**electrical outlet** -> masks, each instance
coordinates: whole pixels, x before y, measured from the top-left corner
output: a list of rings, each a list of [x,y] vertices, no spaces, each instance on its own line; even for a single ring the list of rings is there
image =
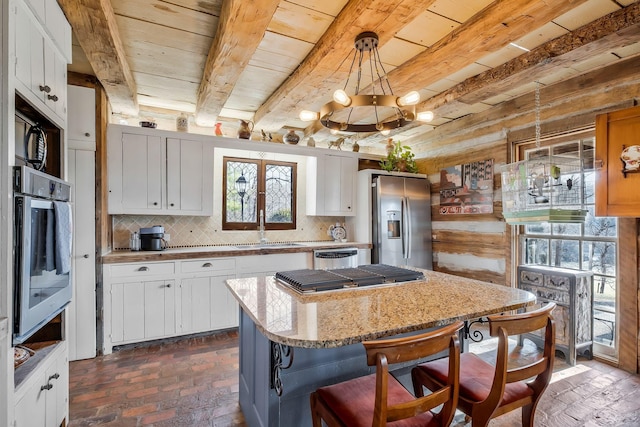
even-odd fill
[[[166,233],[164,235],[164,240],[168,242],[168,240],[169,242],[171,238],[170,234]]]

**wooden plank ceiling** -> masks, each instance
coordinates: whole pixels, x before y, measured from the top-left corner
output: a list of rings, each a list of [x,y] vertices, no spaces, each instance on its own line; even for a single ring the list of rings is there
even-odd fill
[[[336,89],[344,87],[348,79],[347,93],[355,91],[355,75],[349,76],[354,37],[362,31],[376,31],[380,40],[380,55],[395,95],[402,95],[412,89],[419,90],[422,99],[417,111],[432,110],[436,118],[430,123],[414,122],[393,136],[410,144],[437,126],[486,109],[534,90],[536,81],[548,85],[640,55],[640,2],[631,0],[463,0],[252,0],[58,0],[74,30],[74,53],[70,71],[95,74],[107,91],[115,122],[124,120],[133,125],[145,118],[157,121],[160,128],[174,129],[176,115],[189,114],[193,132],[212,134],[212,125],[220,120],[227,135],[234,135],[239,119],[254,121],[256,137],[263,131],[282,134],[290,127],[319,141],[336,139],[320,126],[300,121],[298,115],[302,109],[319,110]],[[383,150],[383,144],[373,144],[385,138],[377,134],[361,140],[364,149],[374,152]],[[363,71],[363,87],[372,83],[367,72]],[[357,120],[372,121],[371,115],[353,115]]]

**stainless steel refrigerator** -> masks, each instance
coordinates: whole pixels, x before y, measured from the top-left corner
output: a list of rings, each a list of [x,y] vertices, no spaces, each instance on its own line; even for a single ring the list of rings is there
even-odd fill
[[[372,263],[377,263],[398,266],[410,266],[432,270],[431,212],[431,205],[429,183],[427,178],[380,175],[372,177],[372,238],[373,242]]]

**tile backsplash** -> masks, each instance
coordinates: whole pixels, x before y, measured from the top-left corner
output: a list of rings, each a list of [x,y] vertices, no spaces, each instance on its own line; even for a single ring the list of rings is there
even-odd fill
[[[169,247],[186,247],[234,244],[257,243],[260,237],[258,230],[252,231],[223,231],[221,214],[215,214],[209,217],[185,216],[133,215],[112,215],[113,227],[113,250],[129,249],[129,239],[131,233],[143,227],[150,227],[154,225],[162,225],[166,233],[170,234]],[[337,222],[344,223],[344,217],[322,217],[299,215],[297,219],[297,230],[284,230],[266,231],[265,235],[270,242],[305,241],[330,241],[331,237],[327,233],[329,227]]]

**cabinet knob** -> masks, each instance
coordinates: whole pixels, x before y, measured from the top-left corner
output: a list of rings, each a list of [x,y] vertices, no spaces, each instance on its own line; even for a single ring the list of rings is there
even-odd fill
[[[48,383],[45,385],[41,386],[41,391],[47,390],[51,390],[53,387],[53,385],[49,383]]]
[[[59,99],[57,95],[47,95],[47,98],[52,101],[57,102]]]
[[[49,381],[53,379],[58,379],[60,377],[59,373],[56,373],[54,374],[49,377]]]
[[[90,133],[89,132],[85,132],[84,135],[86,137],[90,137]]]
[[[153,205],[156,206],[158,205],[158,202],[154,202]]]
[[[149,271],[149,268],[145,266],[143,266],[141,267],[136,271]]]
[[[171,203],[170,205],[171,207],[175,206],[174,203]]]
[[[89,254],[85,254],[84,253],[83,258],[88,259],[89,258]]]
[[[204,268],[209,268],[214,266],[209,262],[204,263],[202,266]]]
[[[39,90],[46,93],[50,93],[51,89],[48,85],[39,85]]]
[[[166,287],[167,288],[171,288],[171,284],[167,284]]]

